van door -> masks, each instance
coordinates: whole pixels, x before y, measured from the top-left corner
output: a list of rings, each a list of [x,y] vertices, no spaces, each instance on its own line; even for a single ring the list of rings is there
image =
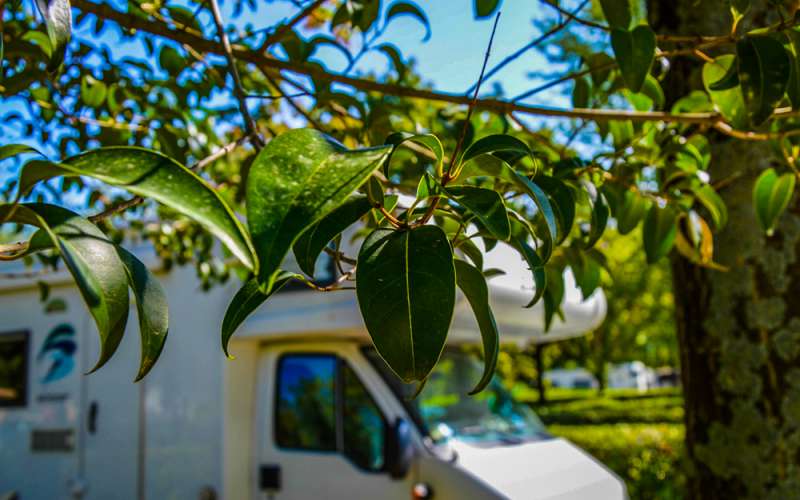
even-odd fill
[[[409,498],[412,482],[410,473],[403,479],[395,480],[386,472],[384,450],[390,424],[396,417],[380,406],[372,391],[363,382],[356,369],[366,370],[358,358],[348,356],[345,350],[333,346],[329,349],[298,350],[290,348],[266,350],[262,358],[261,381],[261,415],[257,421],[262,436],[257,491],[269,493],[268,499],[284,500],[318,498]]]

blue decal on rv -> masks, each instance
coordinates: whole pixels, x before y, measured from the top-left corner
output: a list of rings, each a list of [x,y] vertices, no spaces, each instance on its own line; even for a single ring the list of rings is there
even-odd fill
[[[49,383],[64,378],[71,372],[74,367],[74,357],[77,347],[74,339],[75,335],[74,328],[68,324],[60,324],[49,333],[37,355],[37,363],[41,364],[42,362],[47,361],[51,364],[41,371],[45,374],[41,377],[41,383]]]

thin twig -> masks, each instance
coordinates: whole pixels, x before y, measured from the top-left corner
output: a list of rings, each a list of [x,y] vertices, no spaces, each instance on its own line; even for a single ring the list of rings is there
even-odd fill
[[[246,99],[246,93],[243,88],[240,76],[237,68],[236,61],[232,48],[225,30],[224,22],[222,16],[217,0],[209,0],[209,2],[216,26],[219,38],[224,50],[234,85],[234,93],[239,103],[239,109],[245,123],[245,128],[253,143],[259,149],[264,146],[264,142],[258,134],[256,124],[248,109]]]
[[[327,0],[316,0],[311,4],[300,12],[293,18],[284,24],[280,25],[274,32],[266,37],[259,49],[262,52],[278,41],[295,26],[310,15]]]
[[[559,23],[551,29],[522,47],[513,53],[506,57],[499,63],[487,72],[484,80],[487,81],[509,64],[521,56],[526,52],[536,47],[554,35],[566,28],[575,17],[570,14],[567,18]],[[576,14],[582,10],[591,0],[584,0],[573,12]],[[473,92],[478,83],[471,86],[467,91],[467,93]]]

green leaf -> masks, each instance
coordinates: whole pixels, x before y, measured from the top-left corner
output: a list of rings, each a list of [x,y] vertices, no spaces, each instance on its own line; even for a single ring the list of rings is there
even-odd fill
[[[39,182],[63,175],[73,175],[71,171],[67,170],[55,163],[45,160],[31,160],[23,166],[20,170],[17,186],[17,190],[16,201],[19,201],[23,196],[27,195],[34,186]]]
[[[67,159],[58,165],[76,175],[90,176],[108,184],[122,188],[136,195],[151,198],[195,220],[220,239],[243,264],[250,269],[255,269],[254,251],[246,231],[233,212],[217,192],[202,179],[190,170],[176,161],[155,151],[136,147],[116,146],[92,150]]]
[[[545,270],[543,261],[535,250],[528,244],[520,238],[512,238],[511,244],[520,254],[529,266],[533,276],[535,287],[534,295],[530,302],[524,307],[531,308],[542,298],[547,287],[547,276]]]
[[[322,133],[311,129],[297,129],[285,133],[270,141],[254,160],[249,176],[246,193],[248,223],[259,260],[258,280],[268,291],[287,252],[306,228],[312,225],[346,201],[354,191],[360,187],[384,161],[391,150],[387,146],[352,151]]]
[[[734,19],[734,25],[738,24],[738,23],[746,14],[750,9],[751,4],[750,0],[731,0],[731,12]]]
[[[624,193],[623,198],[614,215],[617,222],[617,230],[621,235],[625,235],[631,232],[637,226],[644,216],[648,208],[649,204],[648,200],[644,198],[634,191],[627,189]]]
[[[484,263],[483,254],[472,239],[462,239],[458,245],[457,250],[464,254],[478,269],[483,269]]]
[[[320,254],[330,241],[336,236],[369,212],[373,206],[367,197],[359,197],[347,201],[304,231],[296,241],[292,247],[297,262],[301,269],[309,276],[314,276],[316,262]]]
[[[99,228],[71,211],[53,205],[34,203],[14,205],[10,204],[0,205],[0,219],[40,227],[30,240],[30,252],[52,247],[57,248],[67,268],[71,274],[97,326],[101,344],[99,360],[90,372],[95,371],[108,361],[116,350],[124,333],[129,312],[129,299],[127,273],[114,245]]]
[[[50,43],[51,49],[51,59],[48,65],[48,71],[53,71],[59,67],[63,61],[67,45],[71,37],[72,21],[71,8],[69,0],[36,0],[36,4],[45,22]]]
[[[757,219],[764,231],[771,235],[778,222],[780,215],[784,212],[792,198],[796,181],[795,174],[789,173],[778,176],[774,169],[768,168],[758,178],[753,189],[753,202]]]
[[[668,254],[674,244],[677,230],[676,217],[675,211],[669,206],[661,209],[657,204],[653,204],[648,213],[645,219],[643,227],[643,240],[648,263],[651,264],[656,262]]]
[[[105,83],[97,80],[90,75],[85,75],[81,81],[81,99],[88,107],[96,108],[100,106],[104,103],[107,93],[107,87]]]
[[[426,15],[418,6],[411,2],[405,1],[395,1],[389,8],[386,15],[386,25],[393,19],[400,16],[410,16],[418,20],[425,28],[426,34],[422,41],[430,40],[431,33],[430,24]]]
[[[509,163],[514,163],[509,161],[507,157],[516,158],[527,156],[531,157],[537,170],[539,162],[530,148],[525,142],[513,136],[505,134],[497,134],[484,137],[475,142],[466,149],[459,162],[459,165],[463,165],[483,155],[491,154]]]
[[[477,268],[461,260],[455,259],[455,266],[457,283],[469,302],[478,324],[482,339],[484,355],[484,372],[479,382],[469,394],[474,395],[483,390],[490,382],[494,373],[499,353],[499,334],[495,320],[489,304],[489,292],[485,277]]]
[[[655,34],[649,26],[641,25],[629,31],[614,28],[611,33],[611,44],[623,78],[628,89],[636,93],[640,92],[649,73],[655,57],[657,43]]]
[[[581,77],[576,79],[572,95],[572,103],[574,108],[588,108],[591,94],[591,86],[586,78]]]
[[[392,146],[391,152],[387,155],[383,165],[384,174],[389,177],[389,165],[393,154],[398,148],[408,142],[416,143],[430,150],[436,158],[436,163],[434,168],[437,175],[441,176],[443,172],[444,149],[438,137],[432,134],[413,134],[402,132],[396,132],[387,137],[385,144]]]
[[[542,236],[551,242],[559,240],[559,229],[554,210],[548,196],[543,189],[530,179],[514,170],[507,162],[491,154],[481,154],[464,161],[459,179],[463,180],[476,176],[491,176],[514,184],[519,191],[528,195],[536,205],[545,222],[547,230]]]
[[[654,109],[663,109],[665,102],[665,95],[659,82],[653,75],[647,74],[645,81],[639,95],[643,95],[647,97],[652,101]]]
[[[475,17],[479,19],[485,18],[490,16],[494,14],[499,8],[502,0],[474,0],[475,13]]]
[[[787,50],[790,60],[790,69],[791,67],[789,82],[787,88],[787,94],[794,110],[800,109],[800,32],[793,30],[788,30],[784,32],[788,42]]]
[[[129,286],[133,291],[136,300],[140,331],[141,345],[141,353],[139,370],[135,382],[140,380],[151,370],[161,353],[168,334],[169,315],[166,294],[158,280],[139,259],[123,248],[117,247],[118,254],[126,268]]]
[[[631,0],[600,0],[600,2],[604,16],[608,22],[609,26],[613,29],[624,30],[628,30],[631,24],[633,16],[631,2]]]
[[[441,195],[441,184],[437,182],[430,174],[426,172],[421,177],[417,187],[416,195],[416,199],[420,201],[426,200],[428,198]]]
[[[717,230],[721,230],[726,225],[728,216],[726,204],[712,186],[705,184],[699,188],[694,190],[695,197],[708,211]]]
[[[576,204],[574,195],[571,189],[561,180],[550,176],[541,175],[536,178],[536,182],[548,194],[557,221],[559,237],[556,243],[560,244],[568,237],[574,225]]]
[[[736,56],[731,54],[718,57],[714,61],[708,62],[703,67],[702,76],[705,87],[717,109],[727,121],[736,129],[747,128],[747,116],[742,89],[739,85],[725,90],[715,90],[711,88],[713,84],[723,79],[725,75],[734,70],[738,76],[738,67]]]
[[[228,358],[233,358],[229,353],[228,348],[229,342],[236,330],[255,309],[263,303],[272,295],[277,292],[292,279],[298,276],[290,272],[282,271],[277,275],[272,287],[268,293],[264,293],[261,288],[259,281],[254,277],[247,280],[240,290],[234,296],[226,311],[222,324],[222,333],[221,338],[223,351]]]
[[[398,231],[379,227],[366,238],[358,255],[357,294],[360,309],[367,329],[379,354],[404,382],[423,381],[436,364],[444,347],[454,310],[456,281],[452,250],[444,232],[438,226],[422,226],[409,230]]]
[[[775,107],[782,100],[787,88],[791,71],[791,66],[788,54],[781,43],[769,36],[748,36],[738,42],[736,47],[738,59],[739,77],[749,120],[752,125],[758,126],[764,123],[772,114]]]
[[[445,188],[445,192],[455,201],[477,217],[486,228],[498,239],[505,241],[510,237],[510,227],[504,201],[500,193],[493,190],[469,186],[454,186]]]
[[[730,64],[724,75],[718,80],[708,85],[709,90],[718,91],[722,91],[731,89],[739,85],[738,63],[736,64]],[[715,65],[715,62],[709,62],[707,64]]]
[[[29,153],[33,153],[42,156],[44,155],[36,149],[30,146],[23,144],[10,144],[6,145],[0,146],[0,161],[12,157]]]
[[[602,236],[605,230],[609,218],[610,210],[606,199],[603,193],[596,188],[593,184],[587,182],[585,186],[589,195],[589,200],[592,208],[591,217],[591,224],[589,233],[587,239],[584,244],[584,248],[592,248]]]

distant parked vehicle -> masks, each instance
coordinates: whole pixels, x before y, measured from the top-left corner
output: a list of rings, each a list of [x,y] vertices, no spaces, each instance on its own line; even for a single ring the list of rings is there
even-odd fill
[[[589,389],[595,389],[599,387],[599,383],[594,375],[584,368],[575,368],[573,369],[557,369],[549,370],[544,373],[544,379],[550,386],[558,388]]]
[[[612,366],[608,373],[608,388],[620,388],[635,389],[643,392],[648,390],[657,386],[656,376],[654,370],[648,367],[642,361],[634,361],[623,363]]]

